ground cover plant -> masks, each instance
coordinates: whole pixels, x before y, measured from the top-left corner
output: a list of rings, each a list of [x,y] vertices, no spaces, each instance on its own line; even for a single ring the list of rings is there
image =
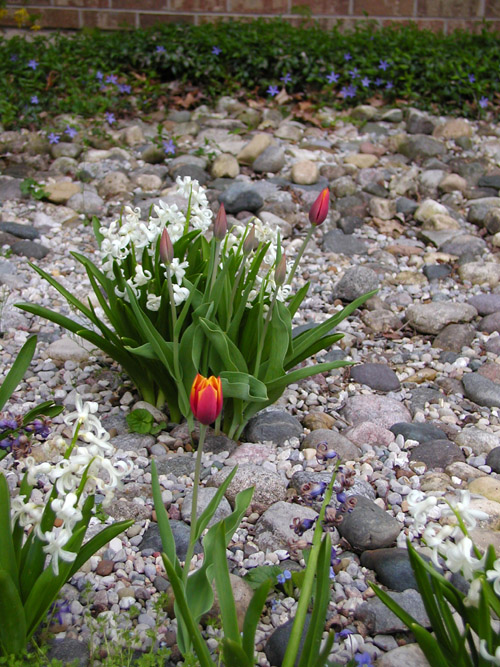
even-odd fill
[[[500,87],[497,64],[500,57],[500,37],[485,25],[479,35],[458,31],[445,36],[410,26],[379,28],[371,22],[360,23],[353,31],[342,32],[338,26],[327,32],[313,25],[294,27],[278,19],[270,21],[258,20],[248,23],[231,22],[198,26],[170,24],[148,29],[111,33],[84,31],[74,34],[37,35],[28,41],[22,35],[0,40],[0,81],[3,93],[0,102],[0,121],[6,129],[30,126],[38,128],[47,126],[47,116],[63,113],[91,116],[108,113],[107,122],[114,123],[119,116],[129,116],[138,111],[145,113],[180,104],[186,107],[226,94],[272,99],[284,88],[291,101],[313,100],[316,105],[329,104],[340,108],[374,100],[392,103],[406,102],[416,106],[477,117],[487,109],[494,109],[498,103]]]

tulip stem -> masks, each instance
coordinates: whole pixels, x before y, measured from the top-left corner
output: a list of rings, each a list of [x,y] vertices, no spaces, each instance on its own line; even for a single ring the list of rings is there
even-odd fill
[[[196,539],[197,525],[197,507],[199,486],[201,470],[201,464],[202,452],[207,429],[206,425],[199,423],[199,439],[195,464],[195,471],[193,487],[191,515],[190,538],[185,560],[184,569],[184,581],[186,581],[189,572],[190,562],[193,556]]]
[[[210,295],[211,295],[216,278],[218,265],[220,254],[220,248],[221,244],[219,240],[215,239],[215,246],[214,261],[213,265],[210,286]]]
[[[298,253],[289,275],[286,281],[286,284],[290,284],[295,274],[301,259],[306,247],[310,240],[315,229],[315,227],[311,226],[308,232]]]

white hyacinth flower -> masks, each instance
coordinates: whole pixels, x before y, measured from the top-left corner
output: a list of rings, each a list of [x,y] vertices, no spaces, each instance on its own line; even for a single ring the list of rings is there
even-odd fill
[[[474,572],[485,566],[486,554],[480,561],[472,556],[472,549],[473,545],[472,540],[465,536],[455,544],[450,542],[444,543],[440,546],[440,551],[446,558],[446,566],[452,572],[461,572],[468,581],[472,580]]]
[[[486,520],[489,518],[486,512],[476,509],[470,508],[470,492],[464,489],[461,493],[461,499],[457,502],[453,502],[453,509],[450,505],[446,505],[440,509],[443,516],[455,516],[454,510],[458,512],[468,530],[472,530],[476,527],[477,521]]]
[[[496,594],[500,597],[500,559],[497,559],[493,566],[494,570],[488,570],[486,573],[487,579],[489,582],[493,582],[493,587]]]
[[[185,270],[190,264],[186,261],[182,262],[177,258],[174,257],[170,265],[170,270],[173,275],[175,275],[178,284],[180,285],[184,276],[186,272]]]
[[[64,423],[69,426],[71,426],[76,422],[87,428],[102,428],[99,419],[94,415],[98,410],[98,403],[89,401],[83,402],[80,395],[76,393],[75,402],[76,410],[70,413],[64,417]]]
[[[413,490],[408,494],[406,499],[409,507],[409,512],[413,518],[415,527],[419,530],[424,530],[429,515],[429,512],[435,508],[437,504],[437,498],[434,496],[427,496],[422,492],[418,490]]]
[[[64,499],[58,498],[54,499],[51,504],[51,508],[55,513],[57,518],[64,522],[64,528],[71,531],[76,524],[77,523],[82,520],[82,514],[80,510],[77,506],[78,499],[75,493],[69,492]]]
[[[58,576],[59,572],[59,560],[62,560],[66,562],[73,562],[76,558],[76,553],[65,550],[64,548],[72,536],[71,531],[63,529],[56,533],[50,531],[43,533],[43,539],[47,544],[43,548],[44,552],[52,557],[51,562],[52,568],[55,576]]]
[[[176,306],[177,306],[186,301],[190,294],[189,289],[180,286],[173,283],[173,288],[174,302]]]
[[[17,496],[11,500],[11,513],[12,527],[17,520],[22,528],[30,525],[37,526],[41,521],[44,509],[44,506],[38,505],[31,501],[27,501],[21,496]]]
[[[146,309],[150,310],[151,311],[158,311],[160,307],[161,303],[161,297],[153,294],[148,294],[146,304]]]
[[[485,639],[481,639],[479,645],[479,652],[481,657],[495,665],[500,666],[500,647],[497,647],[494,655],[489,654],[487,647],[487,642]]]

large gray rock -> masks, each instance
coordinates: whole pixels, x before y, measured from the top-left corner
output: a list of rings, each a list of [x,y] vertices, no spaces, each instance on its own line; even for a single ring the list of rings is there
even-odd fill
[[[318,513],[311,508],[282,501],[276,503],[263,513],[255,525],[255,540],[260,549],[274,551],[280,549],[289,549],[291,544],[300,538],[298,536],[291,527],[294,518],[302,519],[316,519]],[[313,532],[313,528],[303,533],[303,538],[312,542]]]
[[[244,211],[256,212],[262,207],[264,202],[261,196],[251,184],[243,182],[234,182],[220,195],[219,199],[224,205],[227,213],[235,214]]]
[[[377,274],[370,268],[363,266],[357,266],[347,270],[344,275],[334,288],[334,295],[344,301],[349,302],[355,300],[366,293],[378,288],[379,284],[379,280]]]
[[[400,389],[400,383],[396,374],[387,364],[379,363],[366,363],[355,366],[350,369],[350,376],[353,381],[366,385],[373,389],[381,391],[394,391]]]
[[[275,472],[265,469],[258,465],[249,463],[239,465],[235,476],[226,491],[225,496],[233,507],[238,493],[253,486],[254,490],[250,507],[253,510],[261,512],[266,510],[275,503],[286,499],[286,484],[281,475]],[[231,472],[230,467],[224,467],[210,478],[207,482],[207,486],[212,486],[219,487]]]
[[[338,530],[341,536],[348,541],[355,552],[362,552],[368,549],[377,549],[392,546],[395,542],[401,530],[402,526],[397,520],[382,509],[373,501],[361,495],[353,495],[357,502],[354,508],[348,510],[345,503],[339,508],[344,520],[338,526]]]
[[[198,519],[202,513],[206,508],[217,492],[216,488],[200,487],[198,491],[197,508],[196,515]],[[208,528],[227,517],[231,514],[231,506],[226,498],[223,496],[208,524]],[[193,504],[193,493],[191,489],[186,494],[181,510],[181,518],[187,523],[191,523],[191,516]]]
[[[416,160],[443,155],[446,151],[446,147],[443,142],[432,138],[423,134],[417,134],[410,137],[400,145],[399,150],[402,154],[412,160]]]
[[[277,444],[281,444],[286,440],[292,437],[300,437],[303,432],[303,428],[298,420],[287,412],[283,410],[268,410],[257,414],[249,420],[244,432],[244,437],[251,442],[258,442],[271,441]]]
[[[260,173],[268,173],[266,172],[276,173],[280,171],[285,164],[285,152],[281,146],[270,145],[256,158],[252,165],[253,171]]]
[[[500,406],[500,385],[479,373],[476,372],[464,374],[462,381],[465,391],[466,396],[472,401],[482,406],[492,407],[496,407]]]
[[[323,238],[323,250],[329,252],[351,256],[359,254],[361,255],[366,254],[368,248],[366,244],[360,239],[351,235],[345,234],[340,230],[334,229],[325,234]]]
[[[459,303],[432,302],[424,304],[415,304],[408,307],[406,311],[406,315],[408,322],[413,328],[422,333],[438,334],[447,324],[461,322],[468,322],[477,316],[477,310],[469,304]]]
[[[355,618],[362,621],[367,627],[370,633],[376,634],[380,633],[383,634],[407,631],[407,627],[382,601],[377,598],[372,598],[359,606],[355,612]],[[416,590],[410,588],[402,592],[394,592],[388,591],[388,595],[396,602],[420,624],[428,628],[430,627],[430,622],[420,595]]]
[[[355,425],[368,421],[388,429],[394,424],[401,422],[406,422],[411,421],[411,417],[410,413],[402,403],[388,397],[370,394],[368,395],[356,395],[348,398],[342,411],[343,416],[350,424]]]

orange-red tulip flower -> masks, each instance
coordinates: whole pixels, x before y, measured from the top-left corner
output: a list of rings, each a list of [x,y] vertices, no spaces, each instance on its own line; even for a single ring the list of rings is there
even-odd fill
[[[190,403],[191,409],[195,417],[201,424],[208,425],[214,422],[222,410],[223,401],[222,386],[220,377],[211,376],[207,379],[198,373],[192,385],[190,396]]]
[[[316,200],[313,204],[309,212],[309,219],[312,225],[318,226],[323,223],[327,216],[329,207],[329,199],[330,197],[329,188],[324,188]]]

